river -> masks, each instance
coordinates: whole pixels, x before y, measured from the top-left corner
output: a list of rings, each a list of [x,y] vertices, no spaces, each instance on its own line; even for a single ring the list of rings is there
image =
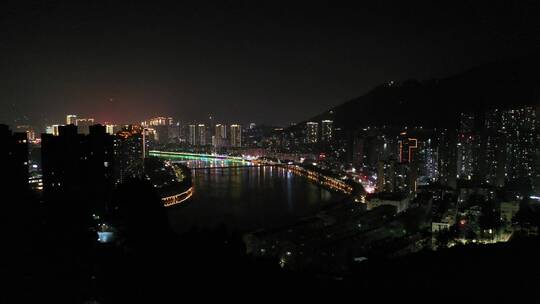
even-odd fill
[[[225,160],[200,159],[176,157],[172,161],[183,163],[192,168],[194,195],[189,201],[168,208],[170,223],[174,230],[180,233],[188,230],[195,226],[202,228],[211,228],[223,224],[230,230],[245,232],[260,229],[276,227],[296,222],[300,218],[315,214],[325,205],[337,202],[345,196],[327,190],[310,182],[306,178],[292,174],[287,169],[269,166],[262,166],[244,167],[247,164]],[[211,169],[199,169],[206,167],[218,167]]]

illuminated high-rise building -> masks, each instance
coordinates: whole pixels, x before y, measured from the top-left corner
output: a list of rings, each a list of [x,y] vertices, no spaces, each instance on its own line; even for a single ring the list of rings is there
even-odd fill
[[[413,168],[417,170],[418,176],[418,185],[425,185],[434,182],[438,179],[439,174],[438,161],[438,150],[436,145],[436,141],[431,137],[427,138],[424,138],[424,140],[418,141],[418,147],[416,155],[414,158],[415,164]]]
[[[155,130],[155,139],[157,143],[164,144],[171,142],[179,137],[179,124],[175,124],[172,117],[157,116],[144,121],[140,123],[143,127],[148,128]]]
[[[206,124],[198,124],[197,129],[197,142],[199,146],[206,146],[207,142]]]
[[[227,126],[223,124],[216,124],[215,128],[214,141],[214,146],[217,147],[222,147],[226,145],[227,135]]]
[[[486,183],[498,186],[503,186],[506,181],[534,182],[538,177],[538,158],[537,154],[538,140],[538,124],[536,110],[533,106],[525,106],[508,109],[494,109],[485,113],[485,128],[483,140],[483,156],[482,161],[483,167],[482,174]]]
[[[36,139],[35,132],[33,129],[31,129],[27,131],[28,140],[33,141]]]
[[[180,122],[176,121],[178,122],[173,122],[172,124],[168,125],[168,138],[169,142],[176,142],[174,143],[180,142],[181,138],[181,127]]]
[[[413,159],[414,153],[414,152],[418,147],[418,140],[415,138],[404,138],[399,141],[399,162],[402,163],[411,163]]]
[[[59,129],[61,125],[52,125],[52,132],[51,134],[55,136],[59,136]]]
[[[329,142],[332,140],[333,136],[333,121],[331,120],[323,120],[321,123],[321,140],[324,142]]]
[[[387,161],[379,161],[377,164],[377,192],[390,192],[405,193],[407,194],[416,191],[416,175],[409,164],[405,163],[398,163],[392,159]]]
[[[533,107],[527,106],[503,111],[501,118],[502,128],[501,132],[506,136],[506,147],[505,152],[506,156],[505,167],[505,175],[508,180],[529,180],[533,177],[536,157],[536,141],[537,125],[536,112]]]
[[[19,125],[17,126],[15,131],[19,133],[23,133],[23,132],[27,134],[27,139],[30,141],[34,141],[35,139],[35,132],[33,128],[31,126],[27,125]]]
[[[497,109],[493,109],[485,112],[484,128],[482,138],[482,147],[483,157],[479,160],[481,167],[481,172],[482,182],[492,185],[499,186],[503,186],[505,182],[505,135],[502,133],[501,110]]]
[[[318,139],[318,123],[316,122],[307,122],[306,125],[306,142],[311,144],[312,143],[317,143]]]
[[[242,145],[242,129],[240,125],[238,124],[234,124],[230,126],[230,135],[231,133],[230,140],[230,145],[233,147],[241,147]]]
[[[105,125],[106,131],[106,133],[110,135],[114,135],[118,132],[121,131],[121,127],[117,125],[110,124],[106,124],[108,125]]]
[[[196,129],[197,131],[197,126],[193,124],[190,124],[189,127],[188,142],[191,146],[195,146],[197,144],[196,137],[197,139],[197,134]]]
[[[75,124],[78,128],[78,132],[81,134],[89,134],[90,126],[91,126],[95,124],[95,122],[94,118],[79,118],[77,119],[76,120],[76,124]]]
[[[66,118],[66,123],[67,125],[72,124],[77,125],[77,115],[70,114],[72,115],[67,115]]]
[[[379,161],[377,164],[377,192],[394,192],[395,182],[395,177],[396,171],[395,173],[396,162],[391,160],[387,161]]]
[[[466,179],[471,179],[477,168],[478,163],[476,158],[478,141],[478,137],[474,130],[475,118],[472,113],[461,113],[460,116],[457,143],[457,174],[459,178]]]
[[[154,117],[145,121],[144,121],[140,124],[145,127],[156,126],[174,125],[174,121],[172,117],[166,117],[160,116],[158,117]]]
[[[437,158],[438,180],[441,184],[452,188],[456,188],[456,181],[457,177],[456,168],[457,170],[456,160],[457,156],[456,151],[456,133],[449,130],[444,129],[436,132],[436,136],[437,144]]]
[[[504,135],[498,132],[486,132],[484,139],[484,153],[483,157],[484,167],[484,181],[488,184],[496,186],[503,186],[505,182],[505,139]]]

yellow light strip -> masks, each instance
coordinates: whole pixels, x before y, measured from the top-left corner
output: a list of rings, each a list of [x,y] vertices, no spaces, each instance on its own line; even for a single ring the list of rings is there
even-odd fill
[[[193,187],[190,188],[184,192],[171,196],[165,197],[160,200],[162,200],[165,207],[167,207],[181,203],[185,201],[190,198],[193,194]],[[176,200],[180,197],[184,195],[186,195],[187,196],[182,199],[178,200]],[[166,202],[168,201],[173,201],[171,202]]]

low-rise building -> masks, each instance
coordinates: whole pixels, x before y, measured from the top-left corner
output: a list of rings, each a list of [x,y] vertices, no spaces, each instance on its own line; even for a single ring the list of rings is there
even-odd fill
[[[369,196],[367,200],[367,206],[368,210],[384,205],[388,205],[396,207],[398,213],[405,211],[409,207],[409,203],[410,199],[409,196],[403,193],[394,193],[382,192]]]

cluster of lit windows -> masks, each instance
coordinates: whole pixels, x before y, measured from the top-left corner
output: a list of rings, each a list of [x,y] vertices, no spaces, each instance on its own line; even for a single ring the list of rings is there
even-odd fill
[[[309,143],[316,143],[318,140],[318,123],[316,122],[307,122],[306,125],[306,142]]]

